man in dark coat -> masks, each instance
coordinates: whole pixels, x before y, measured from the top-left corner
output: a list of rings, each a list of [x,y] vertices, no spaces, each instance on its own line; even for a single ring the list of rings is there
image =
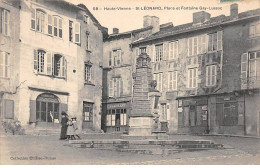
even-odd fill
[[[60,140],[64,140],[67,139],[67,130],[68,124],[67,126],[68,118],[67,116],[69,116],[63,111],[61,115],[62,115],[61,124],[62,125],[61,129]]]

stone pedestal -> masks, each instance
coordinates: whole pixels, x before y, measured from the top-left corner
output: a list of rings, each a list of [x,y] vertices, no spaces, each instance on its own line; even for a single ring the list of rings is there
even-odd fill
[[[130,117],[129,124],[130,128],[129,129],[129,135],[132,136],[150,136],[152,131],[153,119],[153,117],[152,116],[148,117],[143,117],[140,116],[136,117]]]

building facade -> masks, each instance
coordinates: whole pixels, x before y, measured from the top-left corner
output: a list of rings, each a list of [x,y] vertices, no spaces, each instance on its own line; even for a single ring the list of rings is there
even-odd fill
[[[233,3],[230,7],[230,16],[221,15],[216,17],[211,17],[209,13],[202,11],[193,14],[193,22],[178,26],[156,33],[145,39],[132,43],[132,45],[136,53],[145,51],[152,59],[154,79],[157,81],[157,89],[161,91],[162,95],[159,103],[160,121],[168,123],[169,132],[196,133],[229,134],[250,135],[259,136],[260,121],[259,116],[259,108],[256,102],[259,102],[259,59],[257,55],[259,55],[259,9],[238,13],[238,5]]]
[[[10,24],[17,24],[11,28],[17,30],[18,35],[12,38],[17,38],[18,43],[12,43],[13,47],[19,54],[13,54],[17,59],[12,62],[18,66],[11,66],[13,75],[8,76],[7,80],[12,81],[16,92],[11,94],[4,91],[2,99],[12,100],[14,105],[4,103],[3,113],[9,113],[6,108],[12,108],[14,113],[10,119],[17,119],[24,125],[30,127],[48,127],[53,128],[58,127],[61,117],[61,112],[65,111],[71,116],[76,116],[80,124],[79,128],[99,130],[101,121],[101,95],[102,79],[98,76],[102,76],[103,36],[104,31],[99,23],[84,5],[74,5],[63,0],[55,1],[28,1],[20,0],[16,11],[20,18],[13,16]],[[9,11],[11,16],[17,13]],[[4,1],[2,4],[9,3]],[[16,21],[20,20],[20,24]]]
[[[129,121],[129,117],[131,110],[132,99],[133,93],[133,74],[135,73],[135,69],[134,65],[136,61],[131,45],[132,42],[149,37],[150,35],[168,27],[172,27],[171,23],[159,25],[159,18],[154,16],[144,16],[143,28],[127,32],[119,33],[119,30],[116,28],[113,29],[113,34],[111,34],[106,38],[104,40],[104,54],[103,63],[104,67],[103,74],[103,99],[102,122],[102,129],[107,132],[117,131],[124,132],[128,132]]]

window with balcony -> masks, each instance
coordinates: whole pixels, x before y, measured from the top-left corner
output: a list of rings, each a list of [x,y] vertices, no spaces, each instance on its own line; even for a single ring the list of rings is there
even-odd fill
[[[0,33],[4,35],[9,36],[10,34],[10,25],[9,27],[10,23],[10,11],[6,10],[7,9],[0,8],[0,13],[1,17],[0,15],[1,22],[0,25],[1,23],[0,28]]]

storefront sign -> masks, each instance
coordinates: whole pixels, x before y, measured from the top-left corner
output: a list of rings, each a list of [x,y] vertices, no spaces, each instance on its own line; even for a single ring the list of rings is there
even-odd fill
[[[225,101],[229,101],[230,99],[230,97],[225,97],[224,99]]]
[[[126,103],[118,103],[114,104],[108,104],[107,107],[109,109],[121,108],[125,108],[126,107]]]

